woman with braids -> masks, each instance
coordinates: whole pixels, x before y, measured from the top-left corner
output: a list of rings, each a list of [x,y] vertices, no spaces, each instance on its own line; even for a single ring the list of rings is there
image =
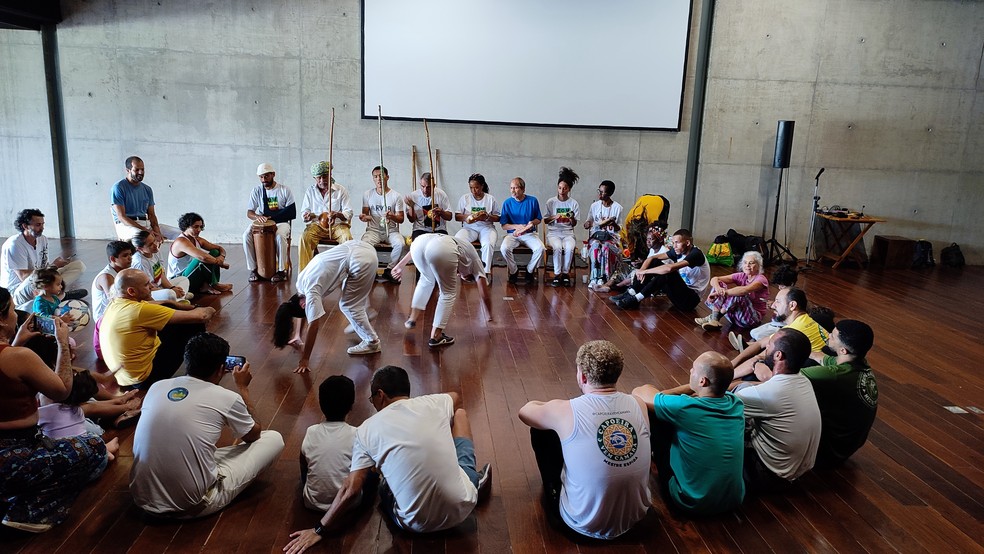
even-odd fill
[[[618,232],[620,228],[618,222],[622,217],[623,206],[611,198],[615,190],[615,184],[608,179],[600,183],[598,190],[598,200],[592,203],[584,227],[590,230],[589,245],[589,264],[591,268],[589,287],[593,289],[604,285],[616,268],[621,252]]]

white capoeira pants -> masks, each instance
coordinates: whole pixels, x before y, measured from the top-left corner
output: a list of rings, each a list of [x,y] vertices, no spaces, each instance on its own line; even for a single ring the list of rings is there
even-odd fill
[[[36,295],[35,274],[33,271],[28,277],[10,291],[15,307],[19,307],[26,303],[32,303]],[[86,265],[80,260],[73,260],[58,270],[63,279],[66,291],[71,289],[70,285],[74,283],[85,271]]]
[[[576,246],[576,241],[573,234],[567,235],[552,235],[548,234],[546,238],[548,244],[553,250],[553,270],[555,274],[566,273],[570,272],[572,261]]]
[[[168,280],[172,285],[180,288],[186,292],[180,299],[173,290],[161,288],[162,289],[153,290],[151,293],[152,298],[157,301],[175,301],[183,299],[187,299],[190,300],[193,296],[189,289],[190,285],[190,280],[186,277],[180,276],[176,276]]]
[[[114,225],[118,239],[123,241],[130,242],[133,237],[139,230],[122,223],[114,223]],[[175,240],[183,234],[177,227],[161,224],[159,224],[161,232],[167,240]],[[146,230],[150,231],[151,229],[149,220],[136,220],[136,223]]]
[[[390,259],[386,269],[392,269],[395,265],[403,256],[403,250],[405,246],[405,237],[398,232],[394,231],[387,234],[377,225],[370,224],[367,229],[361,240],[373,246],[383,242],[388,242],[392,248]]]
[[[291,227],[289,223],[278,223],[276,233],[277,271],[286,271],[286,256],[289,255],[287,244],[289,240],[291,231]],[[251,223],[245,230],[243,236],[243,246],[246,257],[247,271],[255,271],[257,267],[254,240],[252,231],[253,227]]]
[[[433,326],[442,329],[446,328],[457,297],[459,283],[457,247],[454,238],[444,235],[424,235],[416,239],[411,245],[410,251],[412,259],[419,276],[412,298],[411,308],[424,311],[436,284],[438,288],[439,296],[434,318]]]
[[[544,245],[534,231],[517,237],[510,234],[506,235],[500,247],[500,251],[506,262],[509,275],[514,273],[519,269],[514,258],[513,250],[521,244],[525,245],[533,252],[530,261],[527,265],[528,272],[533,273],[541,262],[545,249]]]
[[[369,299],[379,263],[377,253],[371,245],[359,240],[352,240],[341,244],[314,257],[297,277],[297,292],[308,299],[306,308],[308,324],[324,315],[323,303],[318,307],[311,306],[313,301],[323,302],[323,298],[340,288],[339,308],[361,339],[372,342],[377,341],[378,337],[369,320],[368,312]]]
[[[481,246],[480,253],[486,273],[491,273],[495,246],[498,237],[494,226],[490,225],[488,227],[480,230],[461,228],[455,235],[455,237],[470,242],[479,241]]]

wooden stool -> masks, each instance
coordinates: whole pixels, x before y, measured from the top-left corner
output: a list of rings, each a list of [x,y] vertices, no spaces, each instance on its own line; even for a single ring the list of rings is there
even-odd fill
[[[887,269],[909,268],[912,267],[915,245],[915,240],[899,236],[875,235],[870,260],[871,265],[879,265]]]

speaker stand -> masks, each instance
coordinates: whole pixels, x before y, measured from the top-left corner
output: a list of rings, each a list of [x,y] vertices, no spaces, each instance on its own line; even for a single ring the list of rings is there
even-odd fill
[[[813,199],[813,206],[810,219],[810,231],[808,237],[805,265],[798,270],[802,272],[818,271],[820,268],[812,264],[815,253],[815,230],[817,214],[819,210],[819,203],[820,199],[819,192],[819,181],[820,173],[818,173],[815,179],[815,187]]]
[[[776,238],[778,216],[784,172],[785,168],[780,167],[780,173],[775,206],[772,232],[771,237],[765,244],[766,253],[765,262],[767,266],[774,265],[783,261],[783,255],[788,256],[794,264],[799,261],[786,246],[779,242]]]

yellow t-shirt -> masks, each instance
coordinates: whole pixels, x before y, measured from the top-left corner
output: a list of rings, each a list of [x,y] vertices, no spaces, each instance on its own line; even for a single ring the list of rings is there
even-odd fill
[[[119,385],[124,386],[134,385],[143,381],[148,377],[152,369],[154,356],[160,344],[157,334],[170,320],[175,310],[163,306],[121,298],[111,300],[101,320],[99,336],[101,351],[107,366],[114,375]]]
[[[825,329],[817,323],[807,314],[803,314],[790,323],[785,328],[795,329],[805,334],[811,343],[811,350],[815,352],[820,351],[827,342],[828,335]]]

